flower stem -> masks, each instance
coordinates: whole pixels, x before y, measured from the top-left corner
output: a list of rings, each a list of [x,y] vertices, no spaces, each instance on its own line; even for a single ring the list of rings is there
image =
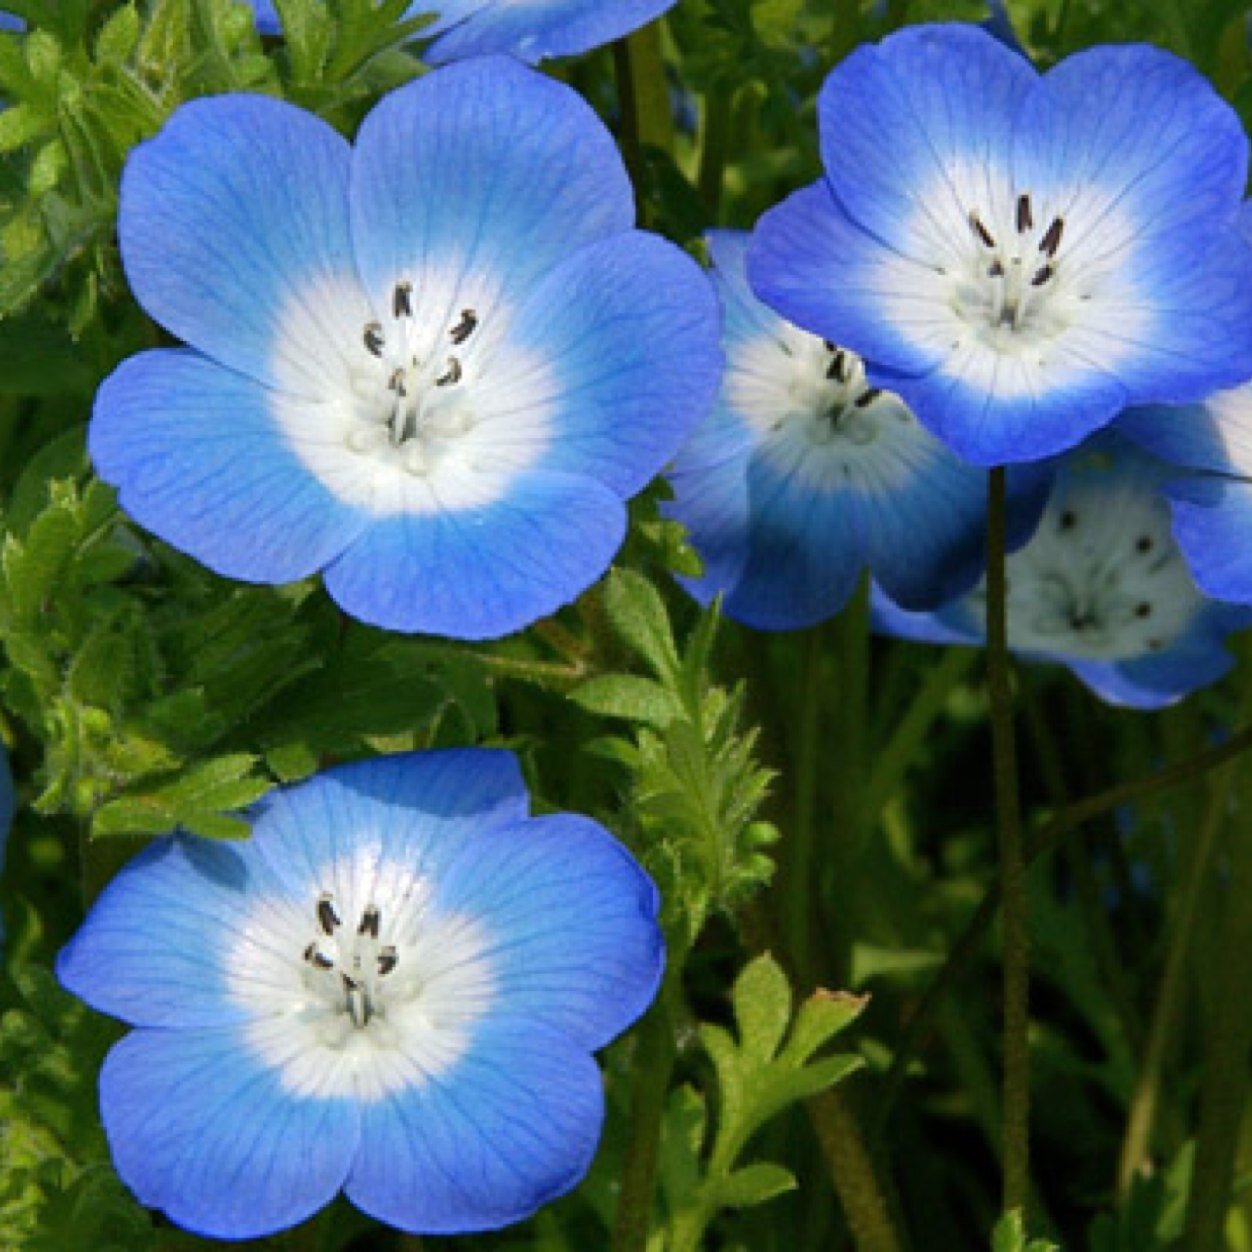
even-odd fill
[[[1224,1225],[1230,1199],[1241,1128],[1249,1090],[1248,1055],[1252,1047],[1252,1002],[1246,993],[1252,981],[1252,825],[1246,820],[1252,800],[1252,776],[1244,769],[1238,774],[1239,791],[1233,812],[1237,819],[1227,824],[1226,907],[1220,946],[1222,961],[1216,972],[1212,1016],[1206,1034],[1200,1101],[1200,1117],[1183,1244],[1191,1252],[1220,1252],[1224,1246]]]
[[[1000,854],[1000,880],[1003,903],[1003,1113],[1002,1136],[1003,1211],[1025,1208],[1029,1197],[1029,971],[1030,949],[1026,872],[1019,806],[1011,667],[1007,635],[1006,527],[1005,470],[999,468],[989,471],[987,594],[987,677],[992,733],[994,786]]]
[[[1147,777],[1110,788],[1079,800],[1047,822],[1028,840],[1024,856],[1028,865],[1055,851],[1071,831],[1095,818],[1146,797],[1186,784],[1252,748],[1252,725],[1245,725],[1225,742]],[[905,1081],[910,1063],[931,1038],[937,1009],[973,955],[1000,906],[1001,882],[992,883],[949,951],[948,956],[907,1023],[888,1074],[880,1100],[877,1128],[880,1134]]]
[[[809,1116],[838,1195],[858,1252],[900,1252],[902,1245],[895,1229],[858,1122],[847,1096],[836,1088],[817,1095],[806,1103]]]
[[[612,1236],[611,1252],[645,1252],[650,1230],[662,1127],[670,1080],[676,1057],[673,1016],[669,1008],[669,997],[680,975],[681,963],[672,956],[670,969],[658,998],[640,1027],[632,1069],[630,1100],[630,1124]]]
[[[712,88],[705,96],[704,124],[697,182],[699,192],[709,213],[710,221],[716,223],[721,201],[725,169],[729,147],[735,89],[723,84]]]
[[[614,44],[613,51],[621,116],[620,137],[623,156],[635,188],[641,223],[644,217],[644,206],[641,193],[644,185],[644,147],[655,146],[669,152],[673,150],[674,130],[664,63],[660,21],[655,21]]]

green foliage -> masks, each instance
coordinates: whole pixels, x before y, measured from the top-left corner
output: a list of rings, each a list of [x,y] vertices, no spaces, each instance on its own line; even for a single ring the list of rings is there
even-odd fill
[[[1013,1210],[1005,1215],[997,1224],[992,1239],[992,1252],[1060,1252],[1059,1246],[1047,1240],[1028,1238],[1024,1216],[1020,1210]]]
[[[572,690],[570,698],[591,712],[635,723],[634,740],[613,736],[596,741],[596,750],[628,769],[631,787],[623,809],[645,862],[661,884],[671,927],[683,948],[695,938],[712,910],[732,912],[769,880],[773,865],[764,850],[778,838],[775,829],[757,818],[772,775],[755,761],[756,730],[742,728],[744,691],[741,685],[729,691],[713,683],[708,672],[718,619],[716,609],[702,615],[681,652],[660,594],[641,574],[616,568],[604,584],[604,612],[616,636],[650,672],[647,676],[624,673],[599,674]]]
[[[713,1219],[722,1209],[753,1207],[796,1187],[792,1172],[768,1161],[742,1165],[738,1161],[752,1137],[787,1108],[832,1087],[862,1066],[855,1055],[815,1056],[821,1049],[858,1017],[866,1000],[820,991],[803,1002],[793,1016],[792,995],[785,975],[769,954],[751,961],[740,975],[731,991],[738,1037],[718,1025],[702,1024],[699,1037],[713,1064],[716,1083],[716,1125],[705,1162],[692,1160],[707,1138],[707,1099],[688,1088],[677,1091],[670,1104],[666,1140],[671,1145],[664,1162],[662,1181],[668,1212],[665,1252],[697,1252]]]
[[[147,1213],[137,1206],[113,1173],[95,1107],[95,1074],[116,1030],[60,989],[49,970],[33,967],[16,974],[16,1004],[0,1017],[0,1227],[5,1247],[30,1252],[63,1252],[67,1249],[91,1249],[95,1252],[142,1252],[156,1247],[156,1234]]]

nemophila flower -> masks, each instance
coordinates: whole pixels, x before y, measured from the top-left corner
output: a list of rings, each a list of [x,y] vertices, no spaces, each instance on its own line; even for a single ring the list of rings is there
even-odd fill
[[[830,74],[818,99],[825,177],[764,215],[748,260],[752,283],[763,299],[805,328],[862,353],[874,384],[897,389],[927,427],[972,463],[993,464],[1039,459],[1072,447],[1132,403],[1189,403],[1252,376],[1252,251],[1237,233],[1237,213],[1247,174],[1247,141],[1237,116],[1190,66],[1165,52],[1142,46],[1099,47],[1073,55],[1041,77],[1026,60],[977,27],[934,25],[907,29],[853,53]]]
[[[801,330],[764,306],[748,287],[744,266],[748,234],[720,231],[709,234],[713,279],[722,302],[727,366],[718,403],[676,459],[669,473],[675,497],[665,510],[685,523],[705,566],[703,577],[686,584],[702,601],[722,592],[727,614],[760,629],[789,629],[807,626],[836,613],[848,599],[867,565],[892,596],[913,608],[932,607],[976,582],[985,545],[987,472],[964,463],[918,423],[899,396],[870,384],[857,354]],[[1046,476],[1030,471],[1014,475],[1015,539],[1024,540],[1037,519],[1046,491]]]
[[[546,58],[576,55],[632,32],[671,8],[676,0],[442,0],[418,0],[408,11],[409,17],[433,12],[437,19],[419,33],[422,38],[435,38],[424,57],[429,63],[437,65],[484,55],[507,54],[533,64]],[[261,30],[276,34],[281,28],[272,0],[252,0]]]
[[[482,639],[515,631],[572,599],[603,572],[624,535],[625,501],[659,471],[712,401],[720,370],[715,299],[699,266],[669,242],[635,230],[632,189],[610,134],[575,92],[506,58],[486,58],[437,71],[385,98],[365,120],[354,148],[312,115],[273,99],[235,94],[191,102],[128,160],[121,188],[119,235],[126,271],[141,305],[191,349],[149,351],[122,364],[97,396],[88,444],[99,474],[119,488],[122,507],[143,525],[224,575],[281,584],[322,571],[328,591],[349,614],[386,628]]]
[[[577,1183],[594,1153],[602,1116],[601,1079],[591,1054],[635,1020],[655,993],[663,963],[655,888],[624,848],[591,820],[568,814],[531,818],[517,760],[506,752],[471,749],[401,755],[340,767],[267,798],[256,808],[251,840],[227,845],[179,835],[153,843],[110,883],[57,963],[60,981],[92,1006],[137,1027],[110,1052],[100,1076],[100,1110],[116,1167],[140,1200],[193,1231],[216,1238],[253,1238],[299,1223],[343,1190],[362,1210],[405,1231],[443,1233],[493,1228],[519,1220]]]
[[[1034,538],[1007,560],[1009,645],[1017,652],[1064,664],[1098,694],[1113,703],[1143,708],[1160,707],[1220,678],[1233,664],[1223,642],[1229,632],[1252,624],[1252,610],[1206,599],[1196,586],[1170,533],[1169,507],[1161,491],[1162,482],[1177,471],[1149,457],[1115,435],[1107,434],[1067,457],[1058,471],[1055,488]],[[875,624],[884,633],[943,643],[976,643],[984,639],[985,588],[981,587],[931,614],[908,613],[877,592],[874,604]]]

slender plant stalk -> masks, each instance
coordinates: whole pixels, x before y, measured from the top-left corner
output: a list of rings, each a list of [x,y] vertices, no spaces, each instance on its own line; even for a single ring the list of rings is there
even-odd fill
[[[1210,876],[1217,839],[1229,806],[1235,771],[1229,765],[1215,774],[1196,843],[1190,858],[1176,914],[1173,919],[1165,965],[1129,1110],[1129,1115],[1119,1157],[1117,1177],[1117,1193],[1124,1203],[1128,1198],[1135,1179],[1144,1169],[1149,1159],[1164,1066],[1193,990],[1186,979],[1187,963],[1202,894]]]
[[[1026,844],[1025,860],[1028,865],[1057,850],[1070,832],[1091,820],[1143,798],[1181,786],[1209,772],[1252,748],[1252,725],[1246,725],[1224,743],[1142,779],[1118,785],[1075,802],[1040,828]],[[948,956],[907,1023],[883,1087],[876,1126],[880,1136],[904,1084],[909,1066],[931,1037],[937,1008],[970,960],[999,909],[1001,883],[991,884],[953,945]]]
[[[652,146],[673,152],[674,130],[664,63],[660,24],[658,20],[614,43],[613,51],[621,114],[620,141],[624,159],[635,188],[641,223],[644,217],[644,207],[640,194],[643,184],[645,147]]]
[[[672,953],[670,968],[660,994],[640,1028],[632,1070],[629,1129],[610,1252],[645,1252],[651,1225],[661,1133],[669,1085],[676,1057],[674,1020],[668,1004],[681,975],[681,958]]]
[[[896,1231],[857,1118],[846,1094],[837,1088],[818,1095],[806,1103],[808,1113],[858,1252],[900,1252],[903,1246]]]
[[[1000,854],[1000,880],[1003,903],[1003,1113],[1002,1136],[1003,1203],[1005,1212],[1025,1208],[1029,1194],[1029,971],[1030,949],[1026,872],[1018,794],[1011,664],[1008,649],[1006,601],[1006,517],[1004,469],[990,470],[987,581],[987,676],[992,732],[994,786]]]
[[[1222,961],[1215,973],[1212,1019],[1206,1034],[1198,1132],[1183,1244],[1191,1252],[1223,1252],[1225,1219],[1230,1203],[1236,1156],[1249,1089],[1248,1055],[1252,1048],[1252,1001],[1247,992],[1252,979],[1252,778],[1246,770],[1239,771],[1235,818],[1226,825],[1227,878],[1226,911],[1221,942]]]
[[[704,123],[697,181],[698,190],[703,199],[711,221],[716,222],[720,207],[726,163],[729,150],[735,92],[731,86],[719,85],[711,89],[705,97]]]

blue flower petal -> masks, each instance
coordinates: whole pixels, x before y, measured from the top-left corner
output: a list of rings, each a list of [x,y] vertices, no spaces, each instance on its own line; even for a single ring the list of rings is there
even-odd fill
[[[500,827],[511,828],[529,815],[529,800],[516,758],[506,751],[468,748],[431,752],[397,754],[340,766],[294,786],[270,793],[257,805],[252,846],[295,895],[308,901],[330,886],[326,879],[333,865],[350,862],[352,849],[372,839],[388,858],[434,878],[471,842]]]
[[[155,841],[128,863],[106,886],[80,929],[58,956],[57,975],[64,986],[98,1010],[139,1026],[206,1028],[246,1019],[248,1011],[230,996],[222,957],[232,935],[244,932],[249,911],[258,895],[295,899],[257,857],[255,846],[211,842],[185,837]]]
[[[1234,658],[1219,638],[1205,633],[1189,646],[1175,647],[1164,653],[1116,663],[1070,660],[1069,665],[1073,672],[1107,703],[1144,710],[1160,709],[1175,703],[1191,693],[1220,679],[1234,666]]]
[[[100,477],[119,488],[121,505],[132,517],[170,543],[226,576],[258,582],[285,583],[311,575],[344,550],[366,528],[367,516],[342,503],[305,468],[280,432],[270,410],[276,394],[192,351],[157,350],[126,360],[99,390],[89,434],[89,450]]]
[[[324,571],[327,590],[346,611],[361,620],[388,629],[472,639],[495,638],[518,630],[573,600],[604,572],[625,535],[625,508],[612,491],[588,479],[532,471],[510,479],[505,496],[493,503],[438,513],[400,515],[382,519]]]
[[[284,1091],[278,1074],[252,1061],[237,1033],[229,1028],[196,1031],[136,1031],[117,1044],[106,1059],[100,1078],[101,1113],[117,1172],[143,1204],[162,1210],[176,1223],[204,1236],[221,1239],[258,1238],[300,1222],[330,1201],[343,1184],[359,1143],[358,1111],[351,1101],[301,1098]]]
[[[474,393],[483,421],[502,450],[539,438],[546,445],[540,457],[544,471],[590,476],[624,497],[634,494],[657,473],[712,404],[721,374],[717,305],[710,285],[699,267],[679,249],[655,236],[633,232],[585,247],[550,272],[520,308],[494,368],[485,367],[482,387]],[[525,395],[526,374],[504,366],[508,354],[519,354],[545,377],[535,388],[534,418],[517,421],[518,394]]]
[[[1153,405],[1130,408],[1118,417],[1113,427],[1165,462],[1188,468],[1236,474],[1252,469],[1252,385],[1221,392],[1202,404],[1173,406]]]
[[[147,312],[174,334],[215,359],[258,380],[316,399],[342,380],[346,351],[359,347],[361,327],[369,318],[355,289],[347,197],[349,146],[328,124],[296,106],[261,96],[233,95],[191,101],[178,109],[156,137],[133,150],[123,173],[118,225],[119,239],[129,282]],[[344,328],[327,324],[342,315]]]
[[[753,289],[762,301],[810,332],[853,348],[872,363],[908,374],[923,374],[938,366],[948,345],[946,320],[935,318],[934,299],[926,293],[934,270],[894,251],[858,228],[823,180],[799,191],[768,212],[758,221],[748,252],[748,274]]]
[[[1174,535],[1198,585],[1206,594],[1223,600],[1252,603],[1252,506],[1252,483],[1245,479],[1203,476],[1174,479],[1166,484],[1166,492],[1171,504]]]
[[[750,522],[747,556],[737,582],[725,601],[727,615],[754,627],[767,630],[804,628],[830,617],[844,605],[856,587],[863,564],[863,541],[857,519],[839,492],[812,492],[797,465],[776,464],[761,455],[752,457],[746,476]]]
[[[448,0],[436,5],[430,0],[420,0],[410,11],[415,14],[437,7],[440,20],[420,33],[440,36],[426,53],[426,61],[435,64],[500,53],[510,54],[531,63],[546,58],[574,55],[628,34],[671,8],[676,0],[546,0],[502,4],[487,0]]]
[[[630,1025],[652,1001],[664,969],[664,949],[657,921],[657,890],[623,846],[596,823],[574,814],[534,818],[523,826],[495,829],[470,844],[439,881],[437,906],[476,918],[491,938],[483,952],[499,982],[507,988],[508,1013],[550,1024],[583,1049],[598,1049]]]
[[[504,57],[453,65],[387,95],[363,122],[352,158],[351,191],[354,238],[361,277],[378,307],[386,308],[396,282],[411,281],[418,302],[475,292],[483,333],[533,282],[579,247],[632,228],[634,220],[633,192],[611,135],[593,111],[574,91]]]
[[[830,189],[854,223],[887,247],[928,267],[945,260],[956,261],[969,236],[969,206],[962,192],[970,180],[987,189],[984,167],[1008,167],[1016,118],[1039,78],[1027,61],[976,26],[939,24],[905,28],[880,43],[859,47],[827,78],[818,100],[823,162]]]
[[[498,1228],[521,1219],[574,1186],[586,1172],[596,1148],[603,1112],[600,1076],[592,1059],[558,1032],[528,1021],[496,1015],[476,1026],[471,1047],[450,1071],[362,1106],[360,1150],[345,1187],[349,1198],[367,1213],[391,1225],[414,1232],[441,1234]]]

